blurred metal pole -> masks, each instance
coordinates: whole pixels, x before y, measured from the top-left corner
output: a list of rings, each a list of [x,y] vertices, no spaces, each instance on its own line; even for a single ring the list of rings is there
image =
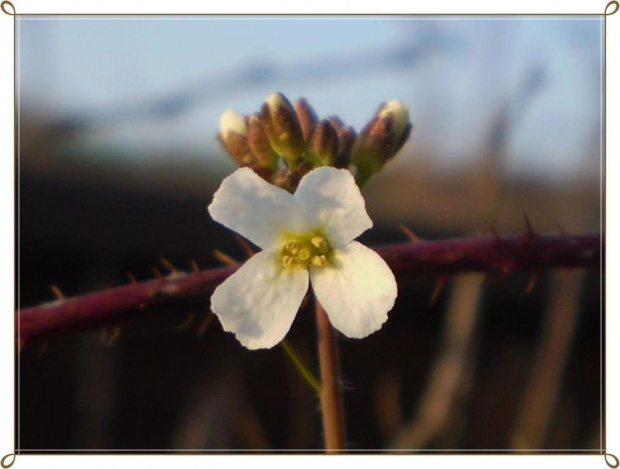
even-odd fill
[[[74,444],[76,449],[105,449],[113,447],[115,442],[111,440],[113,421],[118,417],[115,411],[115,389],[117,382],[117,367],[119,355],[119,347],[110,336],[102,334],[105,330],[96,330],[79,337],[75,355],[76,394],[75,401],[77,418],[75,427]],[[100,265],[94,272],[85,273],[81,280],[81,289],[87,290],[112,283],[114,279],[114,267],[105,268]],[[102,337],[106,339],[104,344]]]
[[[192,386],[189,397],[177,415],[177,421],[172,432],[170,448],[180,450],[207,449],[216,449],[227,450],[232,448],[236,434],[244,435],[254,430],[255,426],[252,421],[244,428],[239,428],[244,411],[250,403],[245,404],[247,397],[244,392],[244,386],[241,367],[232,365],[216,375],[208,375],[205,371]],[[250,413],[248,419],[255,416]]]
[[[75,400],[77,419],[75,427],[74,443],[75,449],[97,449],[104,450],[114,446],[114,442],[110,440],[114,419],[118,417],[115,411],[114,389],[116,384],[116,365],[118,361],[119,353],[118,345],[107,346],[100,341],[101,331],[96,330],[79,337],[75,355],[76,395]]]
[[[430,378],[420,402],[415,420],[404,427],[389,446],[393,449],[419,449],[427,446],[441,430],[449,415],[449,412],[466,367],[465,362],[471,358],[468,353],[479,308],[482,290],[481,285],[485,274],[473,273],[460,276],[454,284],[452,291],[439,355],[432,369]]]
[[[560,392],[565,369],[573,339],[578,316],[580,287],[584,277],[583,270],[557,272],[553,280],[548,313],[545,317],[544,331],[540,340],[530,380],[521,403],[516,426],[511,437],[511,445],[518,449],[540,449],[544,447],[554,409]]]

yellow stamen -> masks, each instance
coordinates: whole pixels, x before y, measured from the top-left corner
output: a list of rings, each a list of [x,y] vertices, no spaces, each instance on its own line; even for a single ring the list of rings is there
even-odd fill
[[[288,240],[285,238],[281,248],[280,261],[284,267],[298,267],[305,268],[309,265],[317,267],[324,267],[329,264],[327,257],[332,250],[325,236],[317,231],[306,233],[292,233],[288,234]]]
[[[299,251],[299,255],[298,256],[300,260],[304,261],[308,260],[310,256],[310,252],[309,250],[304,248]]]
[[[311,244],[318,249],[320,253],[325,253],[328,251],[329,247],[327,242],[324,237],[320,236],[316,236],[311,239]]]
[[[294,241],[289,241],[284,245],[283,252],[284,253],[291,254],[289,255],[296,256],[299,252],[300,248],[300,244],[298,242]]]
[[[327,265],[327,261],[325,256],[323,255],[317,255],[313,256],[310,262],[313,266],[321,267],[325,267]]]

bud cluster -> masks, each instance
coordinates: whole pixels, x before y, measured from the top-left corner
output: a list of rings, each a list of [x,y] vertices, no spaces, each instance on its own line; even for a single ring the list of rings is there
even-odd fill
[[[312,169],[322,166],[330,166],[349,169],[355,174],[358,185],[362,185],[373,174],[379,171],[387,161],[394,157],[408,139],[412,129],[407,106],[399,101],[392,101],[380,107],[358,136],[352,127],[346,125],[336,116],[321,120],[307,101],[301,97],[293,106],[282,93],[274,93],[267,97],[259,112],[244,117],[229,109],[222,115],[220,121],[219,140],[238,165],[251,167],[259,175],[268,181],[291,192],[295,190],[301,178]]]

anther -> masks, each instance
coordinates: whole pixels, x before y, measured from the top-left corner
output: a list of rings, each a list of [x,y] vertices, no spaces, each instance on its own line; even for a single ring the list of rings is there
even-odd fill
[[[294,241],[289,241],[284,245],[283,252],[284,252],[293,256],[295,256],[299,253],[300,247],[299,243]]]
[[[314,266],[321,267],[325,267],[327,263],[327,261],[324,255],[314,255],[311,260],[311,264]]]
[[[304,261],[308,260],[310,256],[310,252],[309,250],[304,248],[299,251],[299,255],[298,256],[300,260]]]
[[[329,248],[327,242],[324,237],[318,236],[316,236],[311,239],[311,244],[317,248],[321,253],[325,253],[327,252]]]
[[[283,256],[282,261],[283,266],[286,267],[290,266],[293,262],[293,258],[290,256],[285,256],[287,255]]]

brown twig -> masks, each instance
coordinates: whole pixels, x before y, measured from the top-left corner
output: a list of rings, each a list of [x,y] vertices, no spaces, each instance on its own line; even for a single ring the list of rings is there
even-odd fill
[[[544,269],[562,267],[599,268],[604,241],[599,234],[572,236],[553,236],[527,235],[515,237],[484,237],[397,244],[380,247],[375,249],[385,260],[398,278],[429,276],[442,276],[471,271],[510,273],[514,271],[539,271]],[[20,344],[37,337],[45,337],[55,333],[100,326],[116,321],[133,312],[138,312],[145,307],[170,302],[184,298],[207,298],[217,286],[237,269],[238,265],[188,273],[179,272],[175,275],[109,289],[76,297],[58,299],[49,303],[21,309],[16,316],[16,325]]]
[[[325,311],[317,299],[315,299],[315,305],[318,339],[318,349],[321,381],[320,396],[324,435],[324,444],[327,454],[334,454],[346,449],[346,440],[344,408],[338,351],[337,332],[331,324]]]
[[[545,319],[544,329],[538,348],[534,366],[519,410],[516,426],[511,437],[512,447],[519,449],[533,449],[544,448],[551,421],[561,389],[562,381],[575,333],[579,308],[580,285],[583,281],[583,272],[560,272],[554,277],[549,307],[549,312]]]
[[[478,313],[481,294],[482,274],[468,274],[457,278],[454,284],[443,333],[442,345],[424,392],[421,398],[415,419],[403,427],[391,444],[392,449],[419,449],[427,447],[442,430],[450,417],[450,412],[455,400],[458,389],[466,369],[466,361],[471,356],[467,352],[471,345]]]

